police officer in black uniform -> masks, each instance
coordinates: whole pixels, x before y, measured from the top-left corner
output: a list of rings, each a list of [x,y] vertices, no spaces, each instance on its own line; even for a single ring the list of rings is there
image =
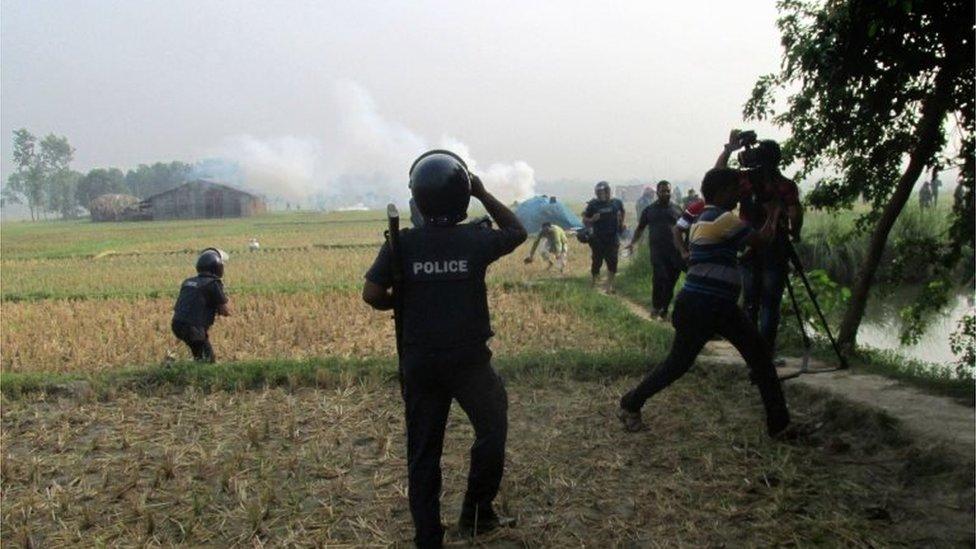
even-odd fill
[[[602,264],[606,263],[608,273],[607,288],[609,293],[614,293],[614,280],[617,269],[620,241],[619,236],[624,228],[624,218],[625,214],[623,203],[618,199],[612,198],[610,185],[604,180],[595,185],[596,198],[589,201],[583,213],[583,223],[592,230],[588,243],[591,248],[591,265],[592,285],[596,285]]]
[[[182,284],[174,309],[174,314],[171,325],[174,335],[189,347],[195,360],[212,363],[216,360],[208,335],[209,328],[213,325],[216,315],[229,316],[228,298],[224,292],[221,278],[224,270],[225,253],[215,248],[208,248],[201,253],[196,262],[197,276],[186,279]]]
[[[432,151],[418,158],[410,170],[410,188],[416,204],[426,219],[422,227],[402,230],[399,237],[399,265],[392,265],[389,245],[384,245],[365,277],[363,299],[378,311],[394,307],[392,268],[400,268],[403,276],[401,301],[402,329],[400,365],[407,426],[407,447],[410,508],[416,531],[415,541],[419,547],[440,547],[444,541],[440,513],[441,471],[440,462],[446,425],[452,400],[456,399],[471,421],[475,432],[467,488],[458,526],[462,534],[473,535],[493,530],[509,521],[498,517],[492,507],[503,474],[507,428],[507,395],[502,381],[491,365],[487,341],[493,334],[490,327],[485,280],[486,268],[494,261],[511,252],[527,239],[526,231],[511,210],[486,191],[479,177],[470,174],[462,160],[447,151]],[[478,198],[498,225],[496,230],[485,224],[458,224],[465,219],[470,197]]]

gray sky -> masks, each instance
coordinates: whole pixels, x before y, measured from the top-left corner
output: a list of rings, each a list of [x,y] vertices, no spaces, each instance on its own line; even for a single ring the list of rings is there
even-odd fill
[[[177,159],[193,160],[220,153],[236,135],[275,142],[293,137],[339,152],[337,141],[360,143],[358,128],[375,124],[410,134],[406,141],[437,144],[444,135],[463,142],[481,165],[525,161],[538,179],[698,179],[713,161],[729,128],[743,125],[740,111],[757,76],[778,69],[780,52],[773,1],[621,2],[355,2],[11,1],[4,0],[0,17],[0,121],[3,175],[11,171],[11,131],[24,126],[38,134],[53,132],[67,136],[77,150],[74,168],[84,171],[97,166],[130,167],[142,162]],[[334,100],[337,86],[352,85],[374,103],[353,127],[338,131],[346,103]]]

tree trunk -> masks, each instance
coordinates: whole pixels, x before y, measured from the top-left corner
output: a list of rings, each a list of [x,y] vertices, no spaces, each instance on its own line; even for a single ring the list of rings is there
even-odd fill
[[[910,198],[914,186],[928,162],[937,151],[943,119],[948,115],[950,77],[943,70],[937,75],[933,92],[923,101],[921,115],[916,128],[916,142],[910,154],[908,166],[902,174],[871,235],[868,252],[857,273],[850,301],[841,324],[837,342],[846,351],[852,351],[855,346],[857,333],[865,311],[871,287],[892,227]]]

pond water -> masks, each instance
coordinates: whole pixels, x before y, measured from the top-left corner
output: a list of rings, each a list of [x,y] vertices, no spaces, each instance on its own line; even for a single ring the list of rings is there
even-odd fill
[[[884,350],[892,350],[904,356],[926,362],[940,364],[948,364],[957,360],[950,348],[949,337],[955,330],[958,322],[967,312],[973,310],[973,294],[958,294],[950,302],[950,306],[940,314],[932,319],[920,341],[916,345],[902,346],[899,340],[901,321],[898,314],[900,308],[910,303],[911,295],[906,291],[883,297],[873,296],[858,334],[858,344]]]

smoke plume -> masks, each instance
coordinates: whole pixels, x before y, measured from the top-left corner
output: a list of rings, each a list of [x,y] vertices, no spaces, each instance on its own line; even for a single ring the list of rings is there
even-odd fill
[[[480,176],[489,190],[504,202],[523,199],[535,194],[534,170],[524,161],[479,165],[466,145],[455,137],[443,136],[435,141],[429,141],[403,125],[383,117],[369,93],[353,81],[337,82],[328,105],[338,123],[321,136],[313,137],[284,136],[267,139],[244,135],[228,138],[211,152],[211,158],[197,164],[197,175],[230,182],[269,196],[329,209],[362,205],[372,208],[382,207],[390,201],[403,205],[409,197],[407,170],[414,159],[424,151],[434,148],[449,149],[464,158],[470,170]]]

